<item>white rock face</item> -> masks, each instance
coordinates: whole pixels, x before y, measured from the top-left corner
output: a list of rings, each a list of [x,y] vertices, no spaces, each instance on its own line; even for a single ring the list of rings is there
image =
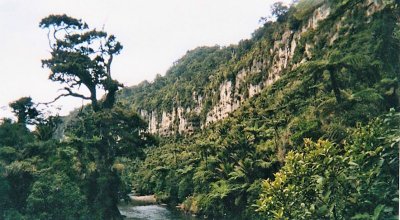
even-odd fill
[[[382,9],[383,9],[384,5],[383,3],[382,5],[382,1],[378,0],[367,0],[366,3],[366,4],[368,7],[366,13],[367,16],[370,16],[376,12]]]
[[[156,111],[152,111],[150,115],[149,127],[149,131],[152,133],[156,133],[158,130],[157,114],[157,112]]]
[[[184,117],[184,109],[182,107],[178,107],[177,110],[177,115],[179,119],[179,123],[178,132],[181,133],[185,132],[187,123],[187,121]]]
[[[298,63],[291,63],[300,39],[303,33],[318,27],[318,23],[328,17],[331,11],[327,4],[324,4],[316,9],[306,23],[299,31],[295,32],[288,30],[283,33],[280,40],[276,40],[269,52],[268,57],[262,57],[262,60],[253,60],[251,66],[241,70],[236,74],[235,81],[224,81],[219,87],[218,91],[214,91],[214,94],[218,94],[219,98],[218,103],[213,103],[213,107],[207,112],[204,124],[196,125],[201,128],[222,119],[226,117],[232,112],[239,108],[244,101],[260,93],[266,87],[272,84],[281,77],[282,72],[288,68],[292,70],[298,67],[301,63],[305,62],[312,57],[313,42],[304,44],[304,58]],[[207,98],[199,95],[193,92],[192,97],[195,104],[194,110],[189,108],[185,109],[181,106],[177,106],[170,112],[162,112],[160,117],[155,109],[149,113],[145,110],[139,111],[143,118],[148,121],[149,126],[148,128],[151,133],[157,133],[161,135],[169,135],[177,132],[181,134],[189,133],[193,132],[195,128],[188,118],[190,114],[200,115],[204,106],[203,100]],[[246,84],[246,79],[250,76],[256,74],[260,74],[263,69],[266,73],[264,80],[255,84]],[[382,5],[376,4],[375,0],[369,0],[365,3],[368,7],[367,15],[370,15],[382,8]],[[335,27],[336,31],[331,34],[329,42],[332,45],[338,37],[337,33],[341,27],[340,21]],[[247,91],[240,91],[243,86],[247,86]]]
[[[229,113],[233,111],[232,104],[232,89],[233,89],[231,81],[225,81],[225,82],[221,84],[219,89],[220,93],[219,95],[220,99],[218,104],[214,106],[212,110],[207,114],[206,123],[206,125],[221,119],[227,117]]]
[[[261,91],[261,87],[262,89],[261,85],[254,85],[250,84],[249,91],[249,98],[253,97],[255,95],[260,93]]]
[[[318,25],[318,22],[328,17],[330,13],[330,9],[328,5],[326,4],[324,4],[318,8],[313,12],[313,16],[310,18],[308,24],[309,22],[308,28],[316,29]]]
[[[315,10],[312,17],[309,20],[306,26],[301,29],[301,32],[295,33],[288,31],[284,32],[280,40],[275,41],[273,49],[270,50],[270,56],[272,56],[272,63],[269,63],[269,57],[264,60],[260,61],[253,60],[252,65],[248,68],[243,69],[236,75],[234,85],[232,81],[224,81],[219,87],[219,100],[206,115],[205,124],[200,126],[203,127],[226,117],[240,106],[246,100],[261,92],[263,88],[270,85],[280,78],[282,71],[288,67],[293,56],[297,45],[297,41],[300,39],[301,33],[313,28],[317,27],[319,21],[326,18],[329,14],[329,6],[322,6]],[[179,106],[175,108],[170,112],[163,111],[160,117],[155,109],[149,113],[144,110],[140,111],[141,116],[148,121],[148,128],[151,133],[157,133],[161,135],[169,135],[177,132],[181,134],[193,131],[195,129],[186,116],[192,113],[199,115],[203,107],[203,97],[193,92],[192,97],[196,104],[195,109],[185,109]],[[259,74],[267,65],[270,66],[267,72],[267,76],[265,80],[256,84],[248,84],[247,96],[238,90],[243,86],[247,77],[253,74]],[[311,55],[309,49],[306,44],[306,53]]]

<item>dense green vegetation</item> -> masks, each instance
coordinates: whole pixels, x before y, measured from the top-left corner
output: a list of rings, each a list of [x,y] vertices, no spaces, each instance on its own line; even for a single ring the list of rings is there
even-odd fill
[[[387,219],[398,217],[398,187],[399,101],[400,45],[399,6],[392,1],[381,2],[379,11],[369,16],[365,13],[369,6],[363,1],[303,1],[281,14],[277,22],[268,22],[260,29],[256,31],[240,58],[234,59],[214,70],[206,69],[204,79],[214,79],[206,85],[215,91],[222,79],[234,79],[240,66],[266,55],[273,41],[279,39],[280,34],[287,28],[295,30],[305,24],[312,11],[324,3],[330,5],[331,11],[329,16],[319,23],[318,28],[304,32],[291,62],[298,67],[285,70],[280,79],[257,95],[247,101],[227,118],[208,127],[190,136],[183,137],[179,136],[163,138],[159,147],[148,149],[145,160],[131,167],[132,179],[136,192],[144,194],[155,193],[160,200],[173,203],[181,203],[184,210],[215,217],[229,216],[247,219]],[[126,90],[139,96],[150,97],[139,102],[132,100],[134,108],[146,109],[153,100],[159,90],[173,99],[162,99],[160,103],[174,99],[176,90],[168,83],[163,86],[160,82],[180,79],[167,74],[165,78],[160,77],[153,83]],[[190,65],[206,60],[201,56],[195,56],[206,49],[202,48],[189,53],[183,58],[188,63],[179,63],[170,70],[180,67],[190,73],[195,69]],[[197,90],[196,82],[200,81],[197,74],[194,81],[186,81],[181,85]],[[312,57],[299,63],[305,56],[307,43],[315,45],[311,48]],[[334,42],[330,44],[334,32],[338,34]],[[144,88],[148,89],[146,96],[139,92]],[[254,81],[265,79],[262,75]],[[157,111],[164,106],[156,106]],[[216,53],[211,51],[209,57]]]
[[[144,129],[145,124],[135,113],[129,112],[118,107],[94,113],[93,111],[81,112],[76,119],[76,123],[67,129],[63,141],[51,139],[59,118],[51,117],[42,121],[33,132],[27,129],[24,123],[14,122],[10,120],[3,120],[0,126],[0,157],[2,174],[0,182],[1,189],[1,206],[0,215],[2,219],[116,219],[120,218],[116,205],[120,199],[125,199],[126,194],[130,192],[130,188],[121,181],[120,160],[124,158],[136,158],[142,155],[142,149],[151,143],[152,138],[145,133],[139,131]]]
[[[111,75],[111,63],[114,55],[118,54],[122,47],[115,37],[102,31],[88,30],[88,25],[79,20],[63,15],[51,15],[41,20],[40,27],[48,29],[49,44],[51,48],[51,58],[43,61],[43,65],[51,69],[50,80],[65,84],[64,93],[55,98],[56,100],[64,96],[72,96],[90,100],[92,104],[77,112],[61,133],[62,137],[56,138],[62,119],[58,116],[44,115],[30,97],[24,97],[9,104],[18,119],[15,123],[10,119],[2,119],[0,126],[0,206],[0,219],[122,219],[117,206],[120,199],[125,199],[132,188],[120,177],[124,166],[119,162],[143,157],[143,150],[146,146],[154,144],[155,139],[145,132],[146,124],[136,113],[127,110],[115,103],[115,95],[120,85]],[[86,86],[90,92],[89,98],[75,90],[82,85]],[[99,101],[96,96],[99,89],[105,90],[105,97]],[[31,132],[26,125],[35,125],[35,129]]]
[[[77,111],[66,120],[57,116],[45,115],[29,97],[24,97],[9,104],[18,120],[2,119],[0,126],[0,219],[121,219],[116,204],[132,190],[139,194],[155,194],[160,201],[181,206],[183,210],[211,218],[246,219],[398,219],[399,193],[400,95],[400,7],[394,0],[375,1],[370,4],[362,0],[304,0],[289,8],[279,3],[274,5],[273,14],[277,20],[266,18],[262,27],[254,32],[252,38],[227,47],[201,47],[189,52],[172,66],[164,76],[157,76],[153,83],[144,82],[136,86],[119,90],[122,85],[111,77],[111,64],[113,59],[123,48],[114,36],[102,31],[91,30],[85,22],[63,15],[51,15],[41,21],[40,27],[49,31],[51,58],[42,61],[51,71],[49,79],[64,85],[64,93],[56,97],[71,96],[90,100],[91,104]],[[155,138],[146,132],[147,125],[134,110],[169,112],[175,107],[195,108],[198,104],[195,96],[201,96],[203,107],[199,114],[188,117],[199,128],[192,134]],[[280,78],[249,99],[248,88],[268,79],[274,58],[270,55],[284,48],[273,44],[282,39],[282,34],[302,31],[316,9],[324,4],[330,8],[329,16],[318,23],[318,28],[303,31],[290,62],[280,73]],[[242,70],[252,68],[255,63],[263,63],[258,73],[247,75],[238,91],[245,100],[238,109],[224,119],[200,129],[210,109],[219,102],[219,86],[225,81],[234,82]],[[79,93],[79,86],[87,87],[91,96]],[[100,89],[106,93],[101,100],[96,97]],[[26,127],[35,125],[32,131]]]
[[[398,190],[399,157],[398,153],[400,132],[398,128],[400,121],[400,114],[392,112],[375,120],[369,124],[355,130],[344,144],[334,144],[328,141],[321,140],[314,142],[306,138],[304,146],[301,150],[289,151],[285,159],[285,165],[274,176],[274,180],[270,179],[263,182],[261,198],[257,201],[257,208],[266,218],[277,219],[398,219],[398,201],[399,197]]]

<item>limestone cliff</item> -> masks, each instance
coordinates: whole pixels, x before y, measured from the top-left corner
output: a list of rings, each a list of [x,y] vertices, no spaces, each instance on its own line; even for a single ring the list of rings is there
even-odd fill
[[[240,107],[242,103],[258,94],[265,88],[277,81],[286,70],[292,70],[296,68],[302,63],[312,60],[316,44],[321,44],[317,36],[310,37],[325,19],[330,18],[332,10],[329,2],[320,2],[296,28],[288,21],[281,23],[268,23],[260,30],[264,31],[263,36],[258,39],[253,39],[253,44],[238,57],[241,50],[228,48],[217,48],[224,51],[231,50],[226,63],[219,64],[210,72],[204,85],[188,86],[186,90],[178,90],[181,85],[179,79],[184,77],[184,69],[176,76],[177,80],[169,82],[176,84],[171,88],[176,89],[176,93],[159,98],[153,106],[140,104],[133,102],[133,106],[149,124],[148,128],[150,132],[165,135],[190,133],[194,131],[226,117]],[[327,44],[332,46],[343,33],[351,29],[351,25],[341,23],[340,19],[333,19],[333,24],[325,24]],[[381,8],[382,2],[369,0],[367,1],[354,1],[354,6],[365,8],[365,17],[371,16]],[[142,87],[143,99],[151,99],[151,95],[146,96],[146,90]],[[186,80],[196,81],[189,76]],[[189,101],[183,99],[185,93]],[[350,14],[343,14],[342,16],[353,16]],[[162,78],[157,82],[162,85]],[[150,82],[143,86],[151,85]],[[159,102],[165,103],[164,107]]]

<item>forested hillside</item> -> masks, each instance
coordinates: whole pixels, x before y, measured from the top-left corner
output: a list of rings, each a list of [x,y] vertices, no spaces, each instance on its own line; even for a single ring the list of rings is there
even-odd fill
[[[135,191],[142,194],[155,193],[160,200],[172,203],[181,203],[182,209],[195,213],[218,218],[222,216],[235,216],[241,219],[380,219],[396,218],[398,214],[399,75],[400,71],[400,45],[399,6],[393,1],[361,1],[331,0],[327,1],[301,1],[290,8],[278,5],[277,22],[268,21],[259,29],[255,31],[252,38],[228,47],[199,48],[189,52],[172,66],[164,77],[158,76],[153,83],[146,82],[134,87],[122,90],[120,97],[123,103],[140,112],[149,123],[149,131],[163,136],[159,147],[148,150],[144,161],[134,165],[131,172]]]
[[[17,119],[0,119],[0,219],[122,219],[118,204],[129,199],[128,194],[147,195],[154,194],[158,202],[177,206],[185,212],[209,219],[399,219],[400,82],[400,7],[396,0],[301,0],[288,7],[281,3],[274,3],[271,18],[262,18],[263,25],[253,33],[251,38],[226,47],[200,47],[189,51],[170,68],[164,76],[158,75],[155,80],[127,88],[113,78],[111,64],[124,47],[113,34],[90,28],[84,21],[64,15],[50,15],[42,19],[39,25],[47,34],[51,55],[42,61],[42,66],[50,71],[49,80],[63,85],[61,93],[48,103],[34,103],[31,97],[23,97],[9,103]],[[91,102],[65,118],[47,113],[49,104],[68,95]],[[82,93],[81,87],[87,89],[88,93]]]
[[[348,64],[355,64],[371,71],[379,64],[370,56],[372,52],[381,53],[379,61],[396,63],[397,56],[387,56],[396,52],[396,48],[388,45],[393,45],[386,27],[382,27],[384,21],[375,21],[376,13],[384,13],[383,2],[351,1],[347,2],[323,1],[302,1],[290,10],[281,5],[277,22],[266,22],[263,27],[255,31],[252,38],[227,47],[203,47],[190,51],[170,68],[164,77],[158,76],[153,83],[143,82],[137,86],[123,89],[120,96],[122,101],[132,106],[136,111],[140,113],[149,124],[149,131],[163,135],[191,133],[207,125],[224,118],[237,109],[248,99],[258,94],[288,72],[303,68],[318,69],[313,71],[322,72],[332,67],[326,62],[337,62],[335,71],[339,72],[341,67],[349,69]],[[337,87],[341,86],[342,82],[336,82],[336,77],[332,77],[333,89],[334,94],[340,99],[339,90],[345,90]],[[390,68],[385,65],[381,68]]]

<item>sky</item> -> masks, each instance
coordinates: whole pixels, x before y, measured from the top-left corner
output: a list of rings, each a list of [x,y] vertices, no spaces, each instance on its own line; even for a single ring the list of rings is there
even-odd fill
[[[216,45],[225,46],[236,44],[242,39],[247,39],[251,37],[251,33],[260,26],[259,19],[268,15],[273,0],[141,0],[0,0],[0,110],[0,118],[13,116],[7,104],[24,96],[30,96],[35,103],[52,101],[60,92],[61,85],[48,79],[49,70],[41,67],[41,60],[49,58],[50,53],[45,30],[40,29],[38,25],[41,19],[51,14],[66,14],[72,17],[78,18],[88,23],[90,28],[104,29],[107,33],[115,35],[124,47],[123,52],[113,59],[112,70],[113,77],[127,86],[135,85],[144,80],[152,81],[157,74],[164,75],[171,65],[188,51],[200,46],[212,46]],[[53,113],[64,115],[75,108],[79,107],[84,103],[79,99],[70,97],[59,99],[54,105],[59,111],[52,109]]]

